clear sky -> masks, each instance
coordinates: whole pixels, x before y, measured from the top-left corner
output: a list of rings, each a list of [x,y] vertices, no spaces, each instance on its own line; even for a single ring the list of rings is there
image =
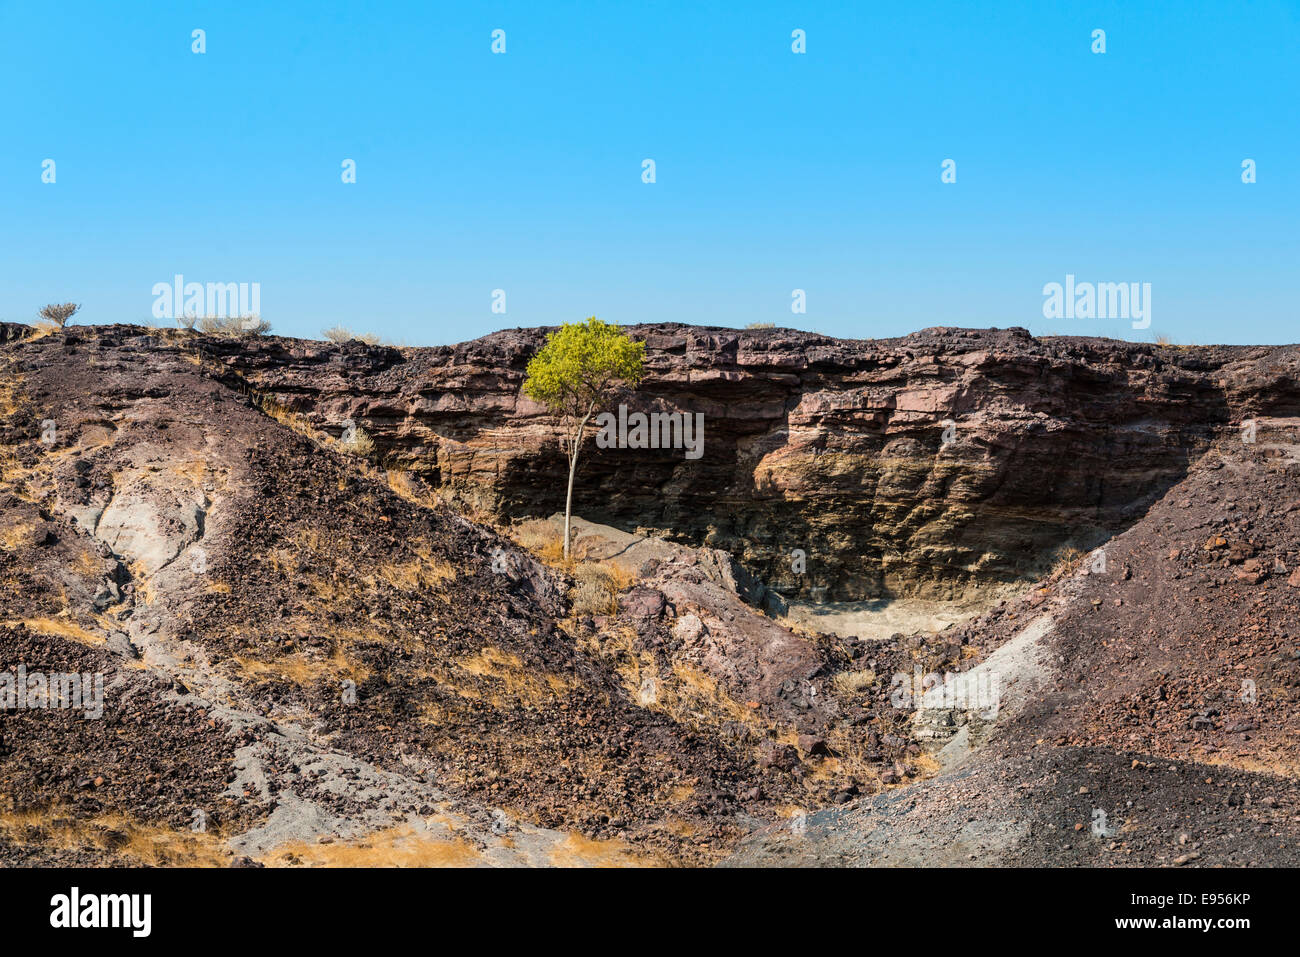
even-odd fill
[[[0,0],[0,319],[30,321],[46,301],[84,302],[80,322],[148,321],[157,282],[260,282],[261,312],[281,334],[313,337],[335,323],[412,345],[461,341],[503,327],[553,324],[592,315],[620,323],[671,321],[737,326],[764,321],[854,338],[900,335],[930,325],[1028,326],[1033,332],[1201,342],[1300,342],[1300,2],[1202,3],[654,3],[112,2]],[[1044,318],[1044,285],[1076,281],[1150,283],[1151,327],[1136,332],[1127,318]],[[792,290],[805,290],[806,314],[791,313]],[[945,159],[956,161],[956,183],[940,182]],[[1256,183],[1241,182],[1244,159],[1256,161]],[[806,31],[806,54],[792,52],[793,30]],[[342,183],[343,160],[356,161],[356,183]],[[206,53],[192,53],[194,29],[205,30]],[[495,29],[505,30],[506,53],[491,52]],[[505,290],[505,314],[492,313],[494,289]],[[643,159],[655,160],[655,183],[643,183]],[[42,183],[44,160],[55,160],[55,183]],[[1093,53],[1095,29],[1105,30],[1106,52]]]

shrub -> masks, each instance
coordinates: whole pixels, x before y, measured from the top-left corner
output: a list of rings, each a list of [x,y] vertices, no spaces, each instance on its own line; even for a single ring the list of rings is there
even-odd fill
[[[509,534],[516,544],[532,554],[545,564],[556,567],[568,567],[563,555],[562,533],[549,522],[538,520],[532,520],[511,528]]]
[[[363,456],[369,455],[373,451],[374,445],[373,439],[366,433],[364,429],[359,426],[344,434],[345,437],[340,440],[340,447],[348,453]]]
[[[618,612],[618,595],[632,584],[631,577],[612,564],[600,562],[581,562],[574,569],[575,584],[570,593],[573,616],[594,615],[612,615]]]
[[[875,685],[878,680],[874,670],[862,670],[860,671],[846,671],[835,674],[832,680],[832,684],[839,693],[846,695],[852,695],[857,694]]]
[[[747,330],[759,330],[774,329],[776,328],[775,323],[771,322],[755,322],[747,324],[744,328]]]
[[[237,316],[204,316],[198,319],[196,324],[199,331],[205,334],[231,338],[269,333],[272,324],[257,315]]]
[[[570,595],[572,602],[572,615],[577,616],[614,614],[617,610],[617,592],[614,587],[613,579],[598,564],[584,563],[575,570],[575,583]]]
[[[64,327],[67,321],[80,310],[80,305],[72,303],[63,303],[61,304],[49,304],[40,309],[39,314],[41,319],[60,328]]]
[[[322,330],[322,335],[325,340],[335,343],[344,343],[355,339],[367,345],[377,345],[380,341],[380,337],[372,333],[357,334],[345,326],[335,326]]]

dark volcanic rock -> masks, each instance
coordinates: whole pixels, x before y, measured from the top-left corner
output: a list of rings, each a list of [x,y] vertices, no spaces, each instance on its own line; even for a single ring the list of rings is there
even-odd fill
[[[890,593],[949,597],[971,583],[1014,580],[1043,573],[1060,546],[1090,547],[1133,520],[1182,475],[1213,438],[1234,431],[1247,416],[1300,414],[1300,357],[1294,347],[1170,347],[1083,338],[1034,339],[1023,330],[928,329],[900,339],[850,341],[790,330],[737,330],[664,324],[629,328],[647,344],[647,378],[628,408],[678,410],[705,415],[704,455],[690,461],[678,450],[586,449],[574,509],[590,520],[666,534],[684,542],[724,549],[785,596],[856,600]],[[553,426],[538,405],[520,395],[525,365],[547,330],[516,328],[455,346],[411,350],[274,339],[237,342],[204,339],[198,347],[227,380],[335,435],[352,418],[373,435],[378,455],[499,516],[548,515],[563,508],[565,464]],[[795,549],[805,552],[806,572],[796,572]]]
[[[103,721],[53,709],[0,714],[0,863],[102,863],[143,862],[297,863],[357,833],[378,845],[393,828],[444,815],[456,824],[456,854],[545,863],[573,830],[679,864],[718,861],[755,827],[738,860],[807,863],[969,863],[1291,863],[1300,844],[1294,775],[1300,668],[1296,649],[1300,428],[1296,348],[1172,348],[1083,339],[1034,340],[1022,331],[929,330],[898,340],[853,343],[785,330],[745,332],[666,325],[633,329],[649,346],[647,388],[629,404],[706,414],[705,452],[585,451],[578,512],[648,534],[608,546],[636,556],[601,606],[570,603],[581,569],[548,567],[479,516],[474,522],[433,493],[515,519],[561,508],[563,465],[550,420],[518,394],[525,363],[544,331],[516,329],[451,348],[405,349],[273,339],[224,340],[128,327],[82,327],[48,335],[0,325],[0,673],[22,667],[104,674]],[[1039,574],[1034,586],[954,628],[863,641],[813,633],[755,611],[780,607],[765,578],[801,597],[938,595]],[[971,679],[994,672],[1003,683],[997,707],[898,700],[899,679]],[[368,456],[335,441],[351,420],[375,440]],[[1104,542],[1106,562],[1062,553]],[[211,817],[211,832],[188,829],[196,809]]]

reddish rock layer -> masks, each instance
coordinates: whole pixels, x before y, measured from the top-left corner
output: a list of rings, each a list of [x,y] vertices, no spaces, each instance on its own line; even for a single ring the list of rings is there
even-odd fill
[[[1213,439],[1236,430],[1249,415],[1300,415],[1300,354],[1295,347],[1175,347],[1081,338],[1035,339],[1023,330],[931,329],[893,340],[838,340],[791,330],[735,330],[664,324],[629,328],[647,344],[647,377],[628,407],[705,414],[705,453],[693,462],[680,450],[597,449],[593,440],[584,452],[574,510],[593,520],[729,550],[749,569],[789,597],[840,600],[904,594],[946,598],[977,584],[1033,578],[1069,547],[1087,548],[1130,523],[1182,476]],[[269,338],[238,342],[194,338],[192,345],[225,377],[313,428],[339,433],[350,418],[372,435],[378,455],[499,518],[548,515],[563,507],[565,464],[553,422],[520,392],[526,364],[546,330],[508,330],[456,346],[412,349]],[[806,553],[806,572],[796,573],[793,550]]]

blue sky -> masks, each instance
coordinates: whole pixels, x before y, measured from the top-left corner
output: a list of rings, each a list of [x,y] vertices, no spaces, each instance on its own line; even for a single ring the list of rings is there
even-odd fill
[[[1300,242],[1300,2],[1204,3],[465,3],[0,3],[0,319],[29,321],[46,301],[84,302],[81,322],[148,321],[159,281],[260,282],[262,313],[281,334],[314,337],[334,323],[416,345],[461,341],[503,327],[554,324],[595,314],[611,322],[774,323],[855,338],[895,336],[929,325],[1026,326],[1035,332],[1196,342],[1300,341],[1296,292]],[[1069,274],[1081,281],[1151,283],[1151,328],[1136,332],[1126,319],[1044,319],[1042,287]],[[342,160],[356,160],[357,183],[341,183]],[[1257,183],[1241,183],[1241,162],[1256,160]],[[807,313],[791,313],[793,289],[806,290]],[[807,53],[791,52],[793,29],[806,30]],[[206,54],[191,52],[193,29],[206,30]],[[506,54],[492,54],[492,30],[506,31]],[[492,313],[492,290],[506,290],[506,314]],[[1106,53],[1092,53],[1092,30],[1106,30]],[[956,183],[941,183],[943,160],[956,161]],[[656,161],[656,183],[642,183],[643,159]],[[43,160],[55,159],[56,183],[41,182]]]

